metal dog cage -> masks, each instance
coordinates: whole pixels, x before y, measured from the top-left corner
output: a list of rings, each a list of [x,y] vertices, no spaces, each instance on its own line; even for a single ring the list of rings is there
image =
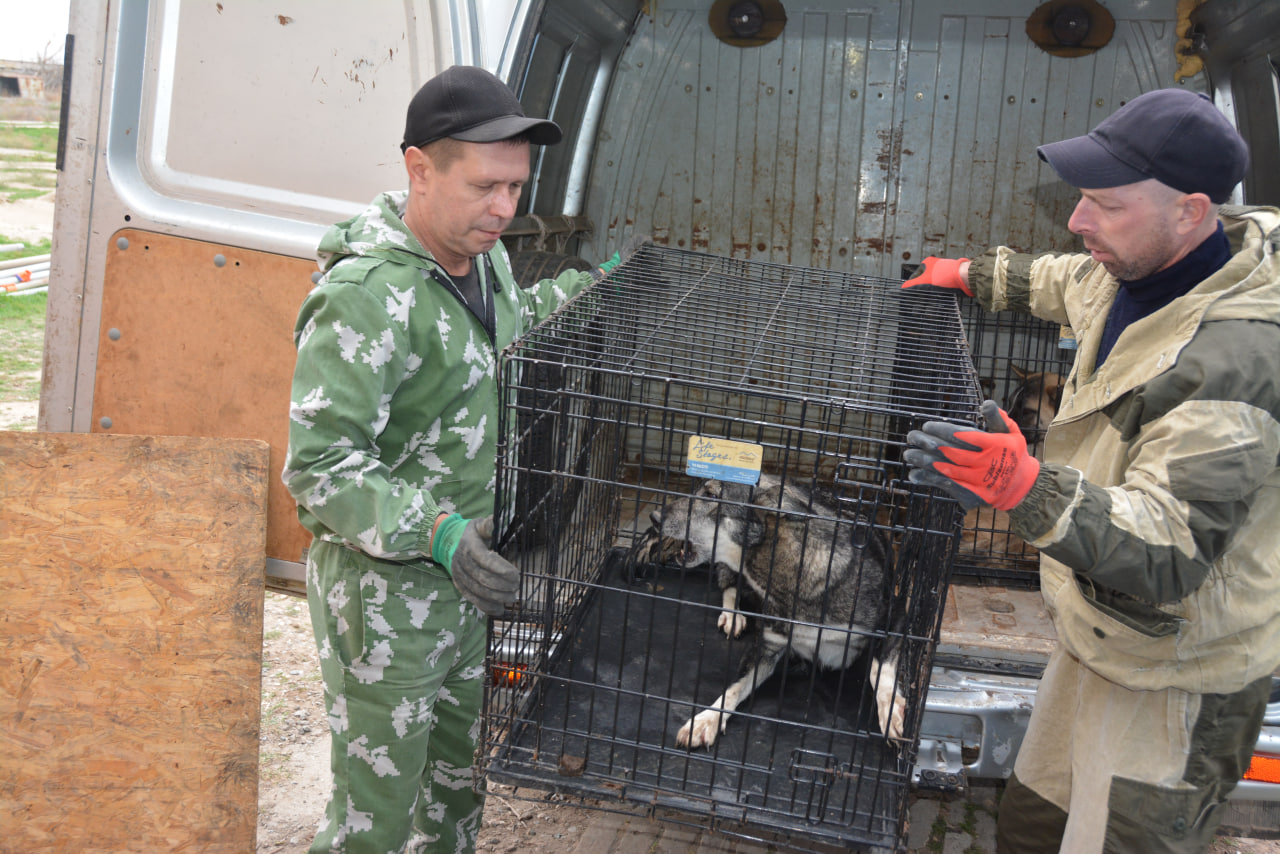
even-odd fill
[[[1019,425],[1033,453],[1040,455],[1048,423],[1060,403],[1060,384],[1068,376],[1075,356],[1075,340],[1066,329],[1022,312],[985,312],[976,300],[962,299],[960,305],[963,323],[984,397],[997,401]],[[1008,516],[986,506],[970,511],[965,518],[953,570],[957,576],[981,579],[1017,587],[1038,587],[1039,552],[1009,531]]]
[[[895,847],[901,835],[930,669],[961,515],[957,503],[907,483],[900,456],[907,431],[932,418],[977,423],[980,392],[953,297],[927,289],[902,290],[898,281],[725,258],[647,245],[501,355],[497,531],[499,546],[522,570],[521,600],[490,631],[488,689],[482,732],[481,771],[495,782],[588,798],[595,803],[684,814],[731,836],[766,831],[794,840]],[[780,621],[789,636],[804,630],[860,636],[869,652],[845,670],[825,670],[792,656],[738,708],[713,746],[694,749],[675,745],[679,725],[726,689],[759,629],[731,639],[717,627],[721,597],[712,570],[636,553],[654,509],[670,508],[710,475],[750,484],[753,469],[830,499],[840,529],[888,545],[881,587],[884,616],[875,626],[831,625],[811,617]],[[895,677],[907,701],[902,737],[890,740],[880,730],[867,660],[891,645],[900,649]],[[717,449],[747,450],[748,463],[690,452],[709,441]],[[825,510],[795,513],[806,526]]]

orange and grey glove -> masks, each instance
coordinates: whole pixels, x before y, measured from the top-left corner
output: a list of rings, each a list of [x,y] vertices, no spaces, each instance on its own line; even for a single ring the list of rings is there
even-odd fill
[[[975,430],[944,422],[926,422],[920,430],[912,430],[907,437],[909,448],[902,457],[912,468],[908,477],[912,483],[941,488],[962,504],[967,510],[985,503],[1005,512],[1020,503],[1030,490],[1040,470],[1040,462],[1027,451],[1026,442],[1015,422],[991,400],[985,400],[980,408],[988,431]]]
[[[968,296],[973,296],[972,292],[960,274],[960,268],[963,263],[968,262],[969,258],[952,259],[929,256],[923,260],[924,269],[916,276],[904,282],[902,288],[925,284],[939,287],[959,290]]]
[[[431,558],[446,569],[460,593],[482,611],[491,616],[499,616],[504,612],[505,606],[515,601],[519,590],[519,570],[491,548],[493,529],[492,515],[480,520],[469,520],[455,513],[438,521],[431,540]]]

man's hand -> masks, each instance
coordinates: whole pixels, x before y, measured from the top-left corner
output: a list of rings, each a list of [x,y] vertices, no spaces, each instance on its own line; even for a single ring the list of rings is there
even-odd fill
[[[598,265],[598,271],[601,277],[607,275],[620,261],[620,253],[615,251],[607,260]]]
[[[596,267],[598,271],[597,280],[604,277],[623,260],[628,258],[651,240],[648,234],[643,235],[635,235],[628,239],[620,250],[616,251],[605,261]]]
[[[951,259],[929,256],[923,260],[924,269],[919,275],[904,282],[902,288],[924,284],[953,289],[958,289],[968,296],[974,296],[961,273],[961,267],[969,262],[969,258]]]
[[[519,590],[519,570],[491,548],[493,525],[492,515],[480,520],[468,520],[457,514],[451,514],[438,523],[431,541],[431,557],[448,570],[456,587],[464,597],[490,616],[499,616],[504,612],[505,606],[515,601]]]
[[[911,467],[908,479],[914,483],[941,488],[959,501],[967,510],[985,503],[1005,512],[1020,503],[1030,490],[1040,470],[1040,462],[1028,453],[1026,442],[1016,424],[990,399],[980,407],[989,432],[971,430],[944,422],[926,422],[922,429],[910,431],[907,438],[909,448],[902,457]]]

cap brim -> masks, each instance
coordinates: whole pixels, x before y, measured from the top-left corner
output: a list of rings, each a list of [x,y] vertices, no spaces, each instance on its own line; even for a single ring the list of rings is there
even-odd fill
[[[527,134],[532,143],[538,145],[554,145],[562,140],[562,131],[557,124],[549,120],[515,116],[502,116],[467,129],[450,134],[451,138],[469,142],[496,142]]]
[[[1150,176],[1130,166],[1111,153],[1092,136],[1082,136],[1040,146],[1036,149],[1039,157],[1050,165],[1065,182],[1082,189],[1102,189],[1128,185],[1148,180]]]

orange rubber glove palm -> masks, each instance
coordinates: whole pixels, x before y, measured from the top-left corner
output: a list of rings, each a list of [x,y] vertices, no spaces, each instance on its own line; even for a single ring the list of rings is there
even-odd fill
[[[969,261],[969,258],[952,259],[929,256],[923,260],[924,269],[916,276],[904,282],[901,287],[905,288],[923,284],[933,285],[939,287],[959,290],[968,296],[973,296],[972,292],[960,274],[960,266]]]
[[[926,422],[920,430],[912,430],[907,437],[909,448],[902,457],[912,468],[908,476],[911,482],[940,488],[957,499],[967,510],[984,503],[1006,512],[1020,503],[1030,490],[1040,470],[1040,462],[1027,451],[1026,442],[1015,422],[992,401],[986,400],[980,409],[989,431],[974,430],[944,422]]]

